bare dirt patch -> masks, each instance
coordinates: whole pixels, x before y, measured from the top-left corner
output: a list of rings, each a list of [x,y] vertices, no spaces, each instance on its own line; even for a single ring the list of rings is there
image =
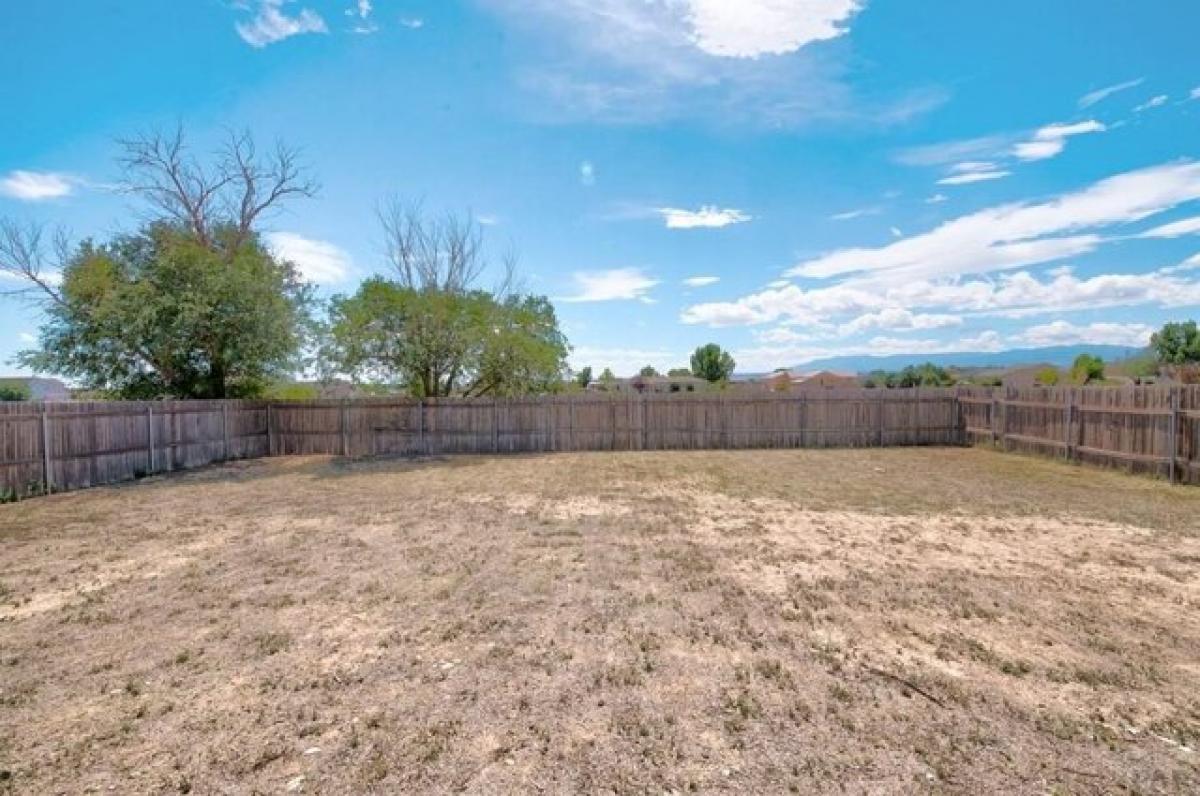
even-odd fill
[[[916,450],[590,454],[350,463],[305,458],[246,463],[0,507],[0,788],[18,792],[640,792],[848,792],[1190,793],[1200,785],[1200,490],[983,451]]]

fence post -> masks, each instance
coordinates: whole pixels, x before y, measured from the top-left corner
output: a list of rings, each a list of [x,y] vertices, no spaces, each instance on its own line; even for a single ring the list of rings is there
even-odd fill
[[[221,410],[223,446],[223,461],[229,461],[230,457],[230,444],[228,422],[228,402],[222,399]]]
[[[50,494],[53,488],[53,478],[50,445],[50,438],[48,413],[46,405],[43,402],[41,416],[41,424],[43,455],[43,485],[45,494]]]
[[[498,398],[494,398],[492,404],[493,448],[493,453],[499,453],[500,447],[499,415],[498,412]]]
[[[418,452],[421,456],[426,454],[425,443],[425,434],[424,423],[425,417],[423,400],[418,400]]]
[[[877,425],[877,436],[878,446],[882,449],[884,442],[884,388],[880,390],[877,405],[878,422]]]
[[[1178,434],[1180,409],[1179,390],[1173,386],[1170,390],[1170,407],[1171,413],[1169,419],[1168,433],[1169,467],[1169,482],[1173,484],[1177,482],[1177,468]]]
[[[348,420],[349,410],[349,404],[348,400],[343,399],[340,414],[340,425],[342,448],[342,457],[348,457],[350,448],[349,439],[349,424]]]
[[[1067,395],[1067,400],[1065,410],[1065,427],[1064,431],[1065,437],[1065,457],[1068,462],[1073,461],[1073,425],[1075,393],[1074,388],[1068,388]]]
[[[154,429],[153,407],[148,405],[147,408],[147,420],[149,464],[149,471],[152,475],[156,470],[156,443]]]
[[[997,396],[997,388],[993,387],[991,390],[991,402],[989,415],[991,435],[991,443],[994,449],[997,445],[997,428],[999,409],[999,404]]]
[[[568,396],[568,421],[569,443],[571,451],[576,451],[575,430],[575,401],[573,397]]]
[[[640,419],[641,427],[641,450],[647,450],[648,429],[647,428],[647,396],[643,393],[641,403]]]
[[[272,404],[268,403],[266,407],[267,417],[267,425],[268,449],[267,456],[270,457],[274,455],[275,446],[274,439],[274,430]]]

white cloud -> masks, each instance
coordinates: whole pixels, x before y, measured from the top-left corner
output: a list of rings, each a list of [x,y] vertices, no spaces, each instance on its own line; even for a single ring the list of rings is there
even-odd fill
[[[307,8],[301,9],[294,17],[283,12],[284,0],[259,0],[257,13],[249,22],[239,22],[235,24],[236,31],[245,42],[256,48],[261,48],[293,36],[314,33],[328,33],[328,28],[323,18],[316,12]]]
[[[993,207],[945,222],[928,233],[911,236],[883,247],[843,249],[800,263],[785,275],[819,278],[859,272],[894,279],[929,278],[1016,268],[1058,260],[1095,250],[1104,239],[1090,230],[1141,220],[1200,197],[1200,163],[1180,162],[1123,173],[1100,181],[1080,191],[1035,204],[1014,203]]]
[[[736,4],[723,0],[687,0],[686,18],[692,27],[694,44],[708,55],[742,58],[791,53],[810,43],[835,38],[846,32],[845,24],[862,6],[861,0],[740,0]]]
[[[576,272],[572,276],[578,287],[579,293],[560,299],[567,302],[593,302],[617,300],[640,300],[646,296],[647,291],[659,284],[659,281],[648,276],[640,269],[634,268],[611,269],[613,270]]]
[[[351,258],[346,252],[331,243],[307,238],[293,232],[272,232],[265,236],[268,245],[279,258],[292,262],[307,280],[321,284],[334,284],[342,282],[349,276],[352,270]]]
[[[1087,108],[1099,102],[1116,93],[1130,89],[1139,86],[1144,82],[1144,78],[1139,78],[1104,87],[1100,89],[1090,92],[1079,99],[1078,104],[1081,109]]]
[[[683,279],[683,284],[690,287],[701,287],[713,285],[720,281],[720,277],[714,276],[694,276]]]
[[[586,187],[590,187],[594,185],[596,180],[596,171],[593,163],[585,160],[579,165],[579,175],[581,184]]]
[[[1200,234],[1200,216],[1185,219],[1152,228],[1140,234],[1139,237],[1146,238],[1175,238],[1193,234]]]
[[[1045,313],[1146,305],[1181,307],[1200,305],[1200,279],[1189,280],[1175,275],[1192,270],[1200,261],[1200,254],[1180,265],[1141,274],[1102,274],[1088,278],[1078,278],[1068,269],[1056,269],[1044,280],[1024,271],[987,279],[944,281],[920,280],[884,285],[853,281],[827,287],[806,290],[792,284],[769,288],[730,302],[702,303],[685,308],[680,318],[683,323],[713,326],[748,326],[775,323],[828,329],[840,321],[845,333],[874,324],[878,328],[933,328],[951,313],[955,315],[1020,317]]]
[[[925,199],[925,204],[937,204],[942,203],[948,200],[948,198],[945,194],[937,193]]]
[[[913,147],[898,151],[893,156],[893,160],[902,165],[918,167],[944,166],[949,164],[978,159],[1000,157],[1008,148],[1012,139],[1006,136],[993,135],[969,139],[951,141]]]
[[[18,337],[21,342],[28,344],[36,344],[38,339],[36,335],[32,333],[23,331],[18,334]]]
[[[1018,143],[1014,149],[1014,153],[1020,160],[1031,161],[1045,159],[1056,156],[1064,150],[1067,137],[1091,133],[1103,132],[1107,130],[1106,125],[1094,120],[1070,124],[1051,124],[1037,130],[1030,140]]]
[[[1143,112],[1147,110],[1163,106],[1169,99],[1169,95],[1157,95],[1143,103],[1134,107],[1134,112]]]
[[[875,206],[846,211],[834,214],[829,216],[830,220],[841,221],[851,220],[866,216],[877,215],[882,212],[882,208]]]
[[[732,225],[749,221],[753,218],[740,210],[728,208],[724,209],[713,206],[703,206],[697,211],[666,207],[654,209],[664,218],[667,229],[721,228]]]
[[[875,313],[870,313],[859,316],[841,326],[839,331],[846,335],[858,334],[873,329],[893,331],[928,330],[947,328],[961,325],[963,321],[960,316],[945,314],[930,314],[914,313],[907,309],[899,307],[891,307]]]
[[[1031,327],[1011,339],[1013,343],[1035,347],[1084,344],[1141,347],[1148,345],[1150,336],[1155,330],[1148,325],[1135,323],[1109,323],[1101,322],[1084,325],[1076,325],[1063,320],[1057,320],[1050,323]]]
[[[16,170],[7,174],[0,182],[0,194],[24,201],[40,201],[68,196],[72,193],[75,178],[59,173]]]
[[[425,23],[422,18],[414,17],[405,17],[398,20],[402,26],[411,30],[418,30],[424,27]]]
[[[936,181],[940,185],[946,185],[951,186],[968,184],[1005,178],[1012,173],[1006,170],[995,170],[993,171],[970,171],[963,173],[945,177]]]
[[[903,238],[903,231],[895,226],[889,228],[890,234],[895,238]]]
[[[1194,100],[1200,99],[1200,86],[1192,89],[1189,95],[1189,99]]]
[[[531,56],[517,64],[517,83],[538,99],[532,114],[551,121],[598,120],[623,123],[652,123],[681,120],[779,130],[828,123],[884,127],[908,121],[947,101],[948,92],[938,86],[925,85],[869,98],[852,86],[838,52],[804,45],[839,35],[865,0],[548,0],[479,0],[501,15],[530,46],[519,48]]]
[[[351,29],[352,32],[358,34],[371,34],[377,32],[380,28],[370,18],[373,11],[373,3],[369,0],[357,0],[356,4],[352,7],[345,10],[346,16],[357,19],[354,25]]]

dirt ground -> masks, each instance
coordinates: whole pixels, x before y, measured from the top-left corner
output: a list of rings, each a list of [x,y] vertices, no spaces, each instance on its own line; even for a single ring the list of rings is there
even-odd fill
[[[1200,490],[978,449],[625,453],[346,463],[315,458],[249,462],[0,507],[0,789],[15,793],[152,792],[233,793],[651,793],[723,792],[1200,793]]]

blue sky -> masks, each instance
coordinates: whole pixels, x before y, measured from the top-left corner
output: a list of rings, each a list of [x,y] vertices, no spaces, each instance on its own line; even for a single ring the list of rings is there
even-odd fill
[[[472,210],[483,222],[494,253],[516,248],[528,288],[552,297],[575,350],[571,362],[627,373],[647,362],[661,368],[684,364],[695,345],[715,340],[733,351],[741,370],[767,370],[830,354],[989,350],[1084,342],[1138,346],[1164,321],[1200,315],[1200,5],[1189,0],[1011,0],[1002,4],[935,0],[427,0],[113,0],[85,4],[7,3],[1,14],[0,218],[63,225],[76,239],[136,229],[142,209],[113,190],[115,137],[183,122],[201,153],[228,128],[250,128],[262,142],[279,137],[302,149],[323,189],[265,222],[269,241],[319,282],[323,294],[352,291],[361,277],[384,269],[375,205],[388,194],[422,199],[430,209]],[[36,306],[0,297],[0,363],[30,344],[40,323]]]

